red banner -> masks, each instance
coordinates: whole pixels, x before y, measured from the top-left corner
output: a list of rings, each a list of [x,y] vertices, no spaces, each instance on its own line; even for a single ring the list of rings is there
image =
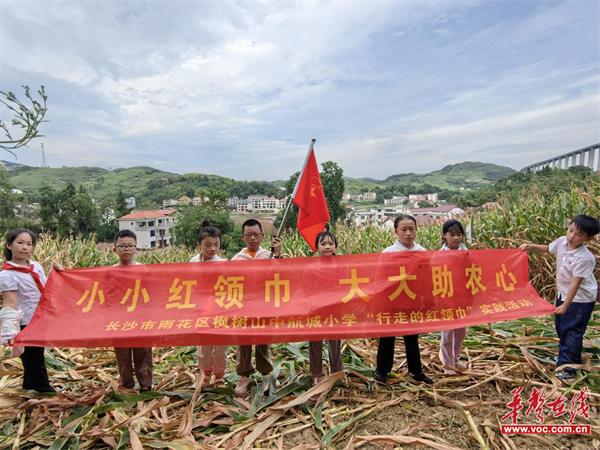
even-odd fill
[[[17,337],[16,344],[65,347],[126,346],[169,346],[211,344],[254,344],[340,338],[374,337],[423,333],[472,325],[552,313],[555,308],[540,297],[529,282],[527,255],[517,250],[472,250],[468,251],[409,252],[268,260],[105,267],[53,272],[32,321]]]

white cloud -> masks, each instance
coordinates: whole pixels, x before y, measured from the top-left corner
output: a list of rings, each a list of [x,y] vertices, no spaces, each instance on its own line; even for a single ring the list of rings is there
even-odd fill
[[[0,84],[43,83],[49,88],[51,122],[45,125],[49,160],[67,164],[95,164],[103,166],[158,164],[169,171],[203,171],[241,178],[285,178],[299,168],[311,137],[318,137],[318,160],[336,159],[349,175],[380,177],[404,171],[430,171],[452,162],[479,158],[519,168],[547,151],[566,151],[598,141],[600,48],[599,32],[595,22],[599,6],[592,2],[523,2],[515,6],[467,1],[412,2],[192,2],[3,2],[0,6]]]

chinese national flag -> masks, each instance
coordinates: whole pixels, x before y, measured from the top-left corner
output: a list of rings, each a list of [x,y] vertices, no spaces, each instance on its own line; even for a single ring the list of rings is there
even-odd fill
[[[299,231],[314,252],[316,249],[315,244],[316,236],[323,231],[330,217],[313,149],[312,144],[307,161],[303,171],[301,174],[296,193],[293,198],[294,203],[298,206],[299,210],[297,222],[297,227]]]

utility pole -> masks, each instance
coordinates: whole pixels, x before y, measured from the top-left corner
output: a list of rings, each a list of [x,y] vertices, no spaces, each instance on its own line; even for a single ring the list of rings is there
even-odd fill
[[[41,145],[42,153],[42,167],[44,168],[48,168],[45,155],[44,145],[42,141]]]

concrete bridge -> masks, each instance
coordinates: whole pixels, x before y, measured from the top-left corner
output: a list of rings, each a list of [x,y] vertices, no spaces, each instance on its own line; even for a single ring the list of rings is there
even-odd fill
[[[541,170],[546,167],[566,169],[577,165],[586,166],[595,171],[600,170],[600,143],[573,151],[539,162],[533,164],[523,168],[520,172],[535,172]]]

